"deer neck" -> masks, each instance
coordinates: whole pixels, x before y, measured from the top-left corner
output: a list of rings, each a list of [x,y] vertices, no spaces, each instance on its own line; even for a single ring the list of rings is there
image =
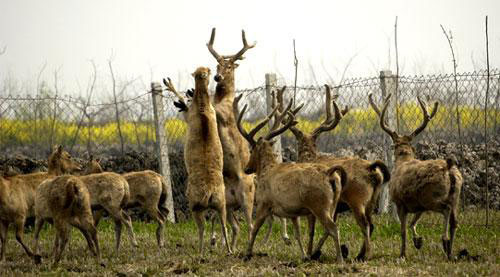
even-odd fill
[[[397,166],[400,164],[416,159],[415,155],[413,152],[409,153],[406,152],[402,153],[397,153],[397,148],[394,154],[395,160],[395,165]]]
[[[203,112],[207,104],[208,106],[209,104],[209,99],[208,88],[205,84],[201,82],[197,82],[196,84],[195,82],[195,93],[193,99],[193,104],[195,104],[198,108],[200,112]]]
[[[53,168],[49,167],[48,172],[49,175],[55,176],[59,176],[64,174],[64,173],[59,167]]]
[[[215,103],[219,103],[225,99],[229,99],[234,100],[235,92],[234,76],[234,72],[230,73],[232,74],[227,74],[225,75],[223,80],[217,83],[216,88],[215,95],[214,97]]]
[[[260,158],[258,166],[256,172],[257,176],[261,176],[267,172],[273,167],[278,164],[277,157],[275,153],[271,150],[265,150],[260,153]]]

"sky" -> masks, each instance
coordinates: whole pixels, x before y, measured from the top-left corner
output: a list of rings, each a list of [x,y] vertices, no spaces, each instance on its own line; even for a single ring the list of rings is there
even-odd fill
[[[377,76],[380,70],[389,69],[395,72],[394,26],[396,15],[399,19],[397,40],[400,72],[406,75],[449,73],[453,71],[449,47],[439,24],[452,31],[459,72],[486,68],[485,39],[485,16],[489,15],[490,63],[492,68],[500,66],[500,0],[467,1],[463,0],[417,1],[391,0],[309,1],[201,1],[185,0],[181,1],[123,0],[110,1],[96,0],[77,1],[73,0],[17,1],[0,0],[0,50],[5,46],[7,51],[0,57],[0,81],[16,80],[24,84],[33,84],[42,68],[41,79],[54,84],[54,71],[58,72],[59,88],[69,94],[77,94],[87,84],[92,73],[91,60],[96,64],[100,83],[105,88],[110,81],[108,62],[111,58],[115,73],[120,81],[134,80],[136,90],[149,85],[150,81],[159,81],[169,75],[181,90],[192,86],[191,73],[199,66],[208,66],[215,71],[216,62],[206,48],[212,27],[217,28],[214,47],[221,54],[234,54],[242,47],[241,30],[245,29],[248,42],[257,42],[256,47],[248,51],[236,72],[236,86],[241,89],[263,85],[265,73],[277,73],[281,82],[290,83],[294,80],[293,43],[295,38],[298,62],[298,83],[306,85],[340,81],[342,73],[349,63],[345,77],[358,77]]]

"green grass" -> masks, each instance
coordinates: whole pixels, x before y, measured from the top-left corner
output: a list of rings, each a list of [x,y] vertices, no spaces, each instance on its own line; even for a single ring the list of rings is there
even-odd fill
[[[347,214],[339,218],[341,242],[349,245],[349,258],[342,264],[336,264],[333,244],[330,238],[325,245],[320,261],[305,262],[301,260],[290,224],[288,230],[293,243],[289,247],[280,240],[278,219],[273,227],[273,235],[267,245],[261,244],[267,225],[260,230],[254,250],[256,254],[252,260],[245,262],[242,258],[247,241],[246,226],[242,226],[242,232],[234,255],[227,255],[220,242],[213,248],[207,247],[204,254],[200,255],[196,249],[197,241],[197,232],[195,224],[191,221],[166,225],[165,232],[166,248],[159,250],[156,245],[155,233],[156,223],[134,222],[134,228],[140,246],[136,249],[131,246],[125,230],[122,235],[122,247],[120,253],[114,253],[114,226],[105,219],[99,226],[99,239],[105,268],[98,266],[88,250],[81,234],[75,230],[72,231],[72,238],[58,267],[51,267],[51,258],[44,258],[42,265],[35,266],[15,241],[11,231],[7,251],[7,260],[0,268],[0,276],[37,275],[61,275],[65,276],[78,274],[87,275],[111,276],[170,275],[178,274],[199,275],[244,275],[249,276],[349,274],[376,275],[421,275],[444,276],[452,275],[475,276],[494,276],[500,273],[499,239],[500,235],[500,211],[492,212],[491,217],[492,226],[484,227],[484,211],[468,212],[460,214],[454,250],[455,255],[460,250],[466,248],[471,255],[479,255],[478,261],[460,260],[453,262],[447,261],[441,247],[442,216],[433,214],[425,214],[417,228],[420,235],[424,237],[424,245],[421,250],[416,250],[409,239],[406,261],[398,258],[400,245],[399,224],[387,215],[374,217],[376,228],[372,238],[372,258],[366,262],[355,262],[351,260],[357,253],[361,244],[361,232],[351,216]],[[42,254],[47,254],[52,248],[54,232],[51,226],[46,226],[41,234],[41,244]],[[302,220],[302,236],[306,244],[306,220]],[[26,233],[26,240],[32,245],[32,233]],[[317,227],[316,240],[321,236],[322,227]],[[208,243],[208,234],[206,233],[206,246]]]

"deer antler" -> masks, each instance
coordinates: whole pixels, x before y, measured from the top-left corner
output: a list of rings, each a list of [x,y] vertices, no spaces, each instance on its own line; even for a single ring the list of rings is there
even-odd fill
[[[343,111],[340,110],[335,100],[331,96],[331,89],[329,85],[325,84],[326,92],[325,109],[326,107],[326,117],[323,123],[311,133],[312,137],[316,138],[323,132],[329,131],[335,128],[338,124],[342,118],[349,110],[347,105]],[[332,103],[334,107],[335,118],[332,118]]]
[[[166,91],[170,91],[179,99],[178,102],[174,101],[174,106],[175,106],[180,109],[179,110],[180,112],[189,110],[188,109],[188,107],[184,97],[176,91],[176,90],[170,78],[166,77],[168,78],[166,80],[164,77],[163,82],[166,87]]]
[[[238,60],[242,60],[244,59],[243,54],[248,50],[254,47],[255,47],[256,43],[249,45],[247,42],[245,32],[246,31],[242,30],[242,37],[243,47],[240,51],[233,55],[219,55],[215,50],[213,47],[214,39],[215,41],[215,36],[216,28],[213,28],[209,42],[206,44],[210,52],[215,58],[219,63],[223,60],[227,59],[232,62],[234,62]]]
[[[278,107],[275,107],[271,113],[254,128],[248,133],[245,131],[241,124],[242,119],[246,110],[248,106],[248,104],[246,104],[243,109],[239,114],[237,122],[237,126],[239,131],[243,136],[250,144],[253,148],[256,144],[256,142],[254,139],[255,134],[263,128],[269,121],[274,115],[278,109]]]
[[[223,59],[215,50],[213,47],[214,40],[215,38],[216,28],[212,28],[211,36],[209,42],[206,44],[208,49],[213,56],[214,56],[217,61],[219,61]]]
[[[437,111],[439,104],[437,101],[434,104],[433,109],[430,115],[429,115],[424,103],[418,95],[417,99],[422,110],[424,118],[422,124],[409,136],[413,139],[415,137],[425,129],[428,123],[435,115]]]
[[[393,94],[390,94],[386,97],[384,101],[384,105],[382,111],[377,107],[372,98],[372,94],[370,92],[369,97],[369,102],[372,107],[379,117],[380,123],[381,128],[387,133],[388,133],[393,140],[395,140],[398,136],[398,134],[387,127],[386,123],[385,122],[385,114],[388,106],[390,102],[390,98]]]

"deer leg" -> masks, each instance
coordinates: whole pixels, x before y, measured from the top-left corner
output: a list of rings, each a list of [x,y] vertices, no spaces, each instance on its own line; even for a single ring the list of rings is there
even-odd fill
[[[265,235],[263,242],[263,244],[267,244],[268,240],[269,241],[272,231],[274,218],[273,216],[269,216],[267,219],[268,228]],[[251,237],[251,232],[249,232],[249,233]]]
[[[1,247],[0,262],[5,262],[5,250],[6,250],[8,227],[9,223],[6,221],[1,221],[0,224],[0,231]]]
[[[314,239],[315,229],[315,224],[316,218],[314,215],[311,215],[307,216],[308,223],[309,237],[307,252],[307,256],[311,256],[313,248]]]
[[[211,224],[211,237],[210,244],[212,247],[216,245],[216,234],[215,230],[216,218],[215,214],[213,214],[210,216]]]
[[[104,211],[103,209],[99,209],[93,212],[94,224],[97,229],[97,227],[98,225],[103,216]]]
[[[424,212],[417,212],[414,216],[414,217],[410,224],[410,231],[412,232],[413,242],[416,249],[421,249],[422,245],[423,245],[423,241],[422,237],[419,237],[417,232],[416,230],[416,226],[423,213]]]
[[[371,210],[368,214],[368,212],[366,213],[366,217],[368,221],[370,229],[369,233],[370,237],[370,239],[375,229],[375,225],[373,223],[371,215]]]
[[[448,259],[451,260],[452,258],[452,251],[454,239],[455,234],[457,226],[458,225],[457,222],[455,209],[453,209],[451,210],[450,219],[450,233],[449,250]]]
[[[231,225],[232,233],[231,244],[231,248],[234,249],[236,245],[237,239],[240,229],[237,222],[234,217],[234,211],[230,209],[228,211],[227,209],[227,214],[226,218],[230,225]]]
[[[232,254],[232,249],[230,244],[229,244],[227,232],[226,223],[227,213],[226,208],[225,201],[220,201],[218,209],[218,212],[221,223],[221,232],[223,236],[225,244],[226,244],[227,250],[229,254]]]
[[[252,257],[253,253],[253,248],[255,241],[257,235],[259,230],[265,221],[268,216],[270,216],[270,210],[261,206],[257,208],[257,214],[255,224],[251,234],[251,237],[248,244],[246,256],[246,259],[250,259]]]
[[[295,217],[291,219],[293,224],[294,229],[294,233],[296,240],[297,240],[301,255],[301,257],[304,261],[306,258],[302,243],[301,238],[299,222],[297,217]]]
[[[253,201],[252,197],[245,195],[245,191],[246,190],[242,189],[242,197],[241,195],[242,203],[242,209],[245,216],[245,219],[247,223],[248,229],[248,239],[250,239],[250,235],[252,231],[253,227],[252,212],[253,214]],[[242,188],[246,184],[242,183],[241,183]]]
[[[62,256],[62,254],[66,246],[69,239],[70,230],[69,229],[66,223],[60,223],[61,226],[57,229],[59,229],[58,233],[59,239],[58,247],[59,246],[54,259],[54,265],[57,265],[60,260]]]
[[[193,211],[193,216],[197,225],[198,229],[199,245],[200,246],[198,248],[201,255],[203,252],[203,241],[204,231],[205,219],[203,215],[203,211]]]
[[[24,239],[24,225],[25,219],[26,218],[22,217],[16,220],[14,224],[15,224],[16,232],[16,239],[20,245],[21,245],[28,256],[34,259],[35,264],[37,264],[41,263],[41,259],[40,255],[36,254],[34,254],[30,248],[25,244]]]
[[[401,231],[401,245],[400,258],[406,258],[406,249],[407,229],[407,214],[406,210],[402,207],[397,207],[397,211],[400,223]]]
[[[444,223],[444,231],[442,237],[442,242],[444,251],[448,258],[451,256],[450,245],[449,234],[448,236],[450,217],[451,217],[451,213],[450,209],[447,209],[443,211]]]
[[[162,216],[160,211],[156,206],[150,205],[147,209],[148,214],[155,220],[157,221],[158,225],[157,229],[156,230],[156,236],[158,247],[160,248],[164,247],[163,235],[164,223],[164,217]]]
[[[353,211],[354,215],[357,222],[360,227],[364,237],[364,241],[359,253],[355,259],[360,261],[364,261],[366,259],[370,252],[370,226],[368,221],[364,213],[364,210],[358,207],[357,207],[353,209]]]
[[[34,250],[33,248],[34,253],[38,254],[39,240],[39,236],[42,228],[45,222],[46,221],[42,218],[36,218],[35,221],[34,240]]]
[[[113,207],[108,207],[107,210],[110,215],[114,220],[115,224],[115,236],[117,240],[116,245],[116,251],[119,251],[121,232],[121,227],[124,223],[128,231],[131,242],[134,247],[138,247],[138,244],[135,237],[130,216],[124,212],[121,208]]]
[[[327,209],[319,209],[319,206],[318,209],[314,210],[313,213],[321,223],[325,229],[325,233],[321,239],[322,243],[318,245],[314,253],[320,253],[320,248],[319,248],[329,235],[333,237],[336,250],[336,255],[337,255],[336,259],[337,263],[343,263],[343,257],[341,251],[339,233],[336,223],[333,220]]]
[[[287,222],[286,218],[282,217],[280,217],[281,227],[281,236],[286,245],[291,245],[291,241],[287,232]]]

